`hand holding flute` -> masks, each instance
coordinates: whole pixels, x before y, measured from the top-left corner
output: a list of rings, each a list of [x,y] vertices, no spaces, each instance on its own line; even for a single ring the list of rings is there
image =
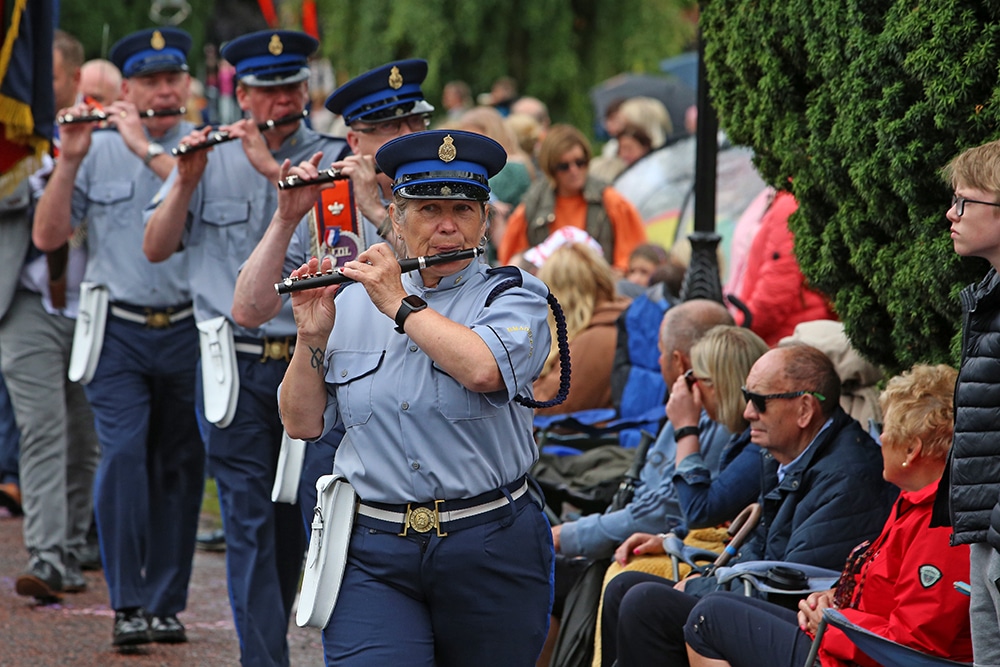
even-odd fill
[[[212,147],[218,144],[241,138],[243,134],[233,131],[235,124],[216,129],[207,134],[203,142],[196,144],[182,143],[172,150],[173,155],[178,156]],[[281,126],[300,121],[308,115],[308,111],[305,110],[276,119],[271,119],[260,123],[256,125],[258,132],[265,132]]]

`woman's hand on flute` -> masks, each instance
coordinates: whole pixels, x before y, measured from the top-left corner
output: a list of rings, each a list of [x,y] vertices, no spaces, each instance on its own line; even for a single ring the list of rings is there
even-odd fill
[[[293,312],[297,327],[297,335],[300,341],[305,340],[324,347],[335,322],[336,312],[335,302],[333,297],[339,286],[333,285],[319,289],[305,290],[293,293],[291,297]],[[314,257],[291,273],[291,278],[307,277],[319,272],[332,270],[333,266],[332,260],[328,257],[321,261]]]
[[[384,243],[378,243],[361,253],[357,260],[347,262],[342,269],[344,276],[363,284],[371,300],[376,307],[390,318],[394,317],[402,300],[407,294],[402,285],[400,264],[390,246]]]

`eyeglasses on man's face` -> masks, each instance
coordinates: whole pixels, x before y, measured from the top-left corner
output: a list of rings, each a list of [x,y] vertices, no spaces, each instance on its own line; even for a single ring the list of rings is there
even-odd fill
[[[560,172],[568,172],[572,166],[574,166],[579,169],[585,169],[588,165],[588,160],[581,158],[568,162],[560,162],[555,165],[555,169]]]
[[[352,128],[357,132],[365,134],[374,134],[380,136],[393,136],[398,134],[405,125],[410,131],[415,132],[426,130],[429,126],[430,122],[426,116],[422,115],[412,115],[404,118],[377,123],[368,127]]]
[[[959,217],[963,217],[965,210],[965,205],[970,203],[975,204],[979,204],[996,207],[1000,207],[1000,203],[976,200],[953,195],[951,201],[951,207],[956,208],[956,215]]]
[[[755,410],[760,414],[766,413],[767,401],[781,399],[791,399],[800,397],[806,395],[811,395],[815,397],[820,401],[826,401],[825,396],[817,392],[808,390],[769,394],[760,394],[749,391],[745,386],[740,388],[746,401],[754,406]]]

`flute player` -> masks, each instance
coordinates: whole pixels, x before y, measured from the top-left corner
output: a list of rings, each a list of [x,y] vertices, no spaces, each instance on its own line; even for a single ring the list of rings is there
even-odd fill
[[[317,134],[300,122],[280,125],[261,133],[256,125],[301,112],[308,100],[308,59],[319,43],[305,33],[279,30],[252,33],[223,45],[221,55],[236,68],[238,104],[249,117],[223,129],[240,139],[219,144],[210,149],[184,153],[148,212],[144,249],[151,262],[164,261],[182,248],[191,261],[190,282],[203,349],[197,392],[202,397],[208,464],[218,484],[226,543],[228,585],[243,665],[288,666],[287,626],[299,579],[305,543],[303,520],[298,507],[270,500],[283,435],[274,395],[295,345],[295,327],[289,304],[267,321],[251,327],[240,326],[231,315],[237,272],[262,236],[276,208],[279,165],[285,158],[297,162],[318,153],[337,158],[346,146],[343,140]],[[307,448],[307,457],[316,456],[328,472],[337,441],[324,441]],[[208,131],[190,133],[184,142],[199,143]],[[298,491],[314,491],[314,484],[302,483]],[[312,501],[299,500],[311,513]]]
[[[140,117],[139,110],[177,110],[188,98],[189,79],[186,55],[191,44],[190,35],[175,28],[141,30],[116,42],[109,57],[124,73],[123,98],[105,108],[112,130],[95,131],[96,122],[61,126],[61,153],[35,213],[33,239],[40,251],[53,251],[66,243],[86,220],[85,240],[88,257],[70,366],[71,378],[84,381],[102,451],[94,487],[94,506],[111,607],[115,610],[112,641],[115,646],[186,641],[185,629],[176,616],[185,608],[204,480],[204,449],[195,423],[193,395],[197,343],[185,255],[154,266],[142,254],[143,210],[170,171],[174,160],[164,152],[194,127],[177,115]],[[79,115],[87,111],[83,104],[62,111]],[[75,376],[79,359],[86,368]]]
[[[513,267],[492,269],[473,259],[444,263],[402,275],[391,245],[376,244],[342,269],[354,284],[297,292],[291,296],[300,341],[282,384],[279,402],[287,432],[300,438],[317,438],[339,424],[347,428],[333,467],[351,483],[360,499],[339,598],[323,637],[327,665],[534,665],[545,636],[551,597],[552,540],[540,493],[526,475],[538,453],[532,437],[532,410],[515,398],[529,398],[550,346],[545,284]],[[485,244],[490,179],[504,164],[507,156],[497,142],[480,135],[458,131],[426,131],[394,139],[377,151],[377,163],[392,180],[391,229],[405,257],[431,256]],[[309,204],[307,188],[281,192],[283,213],[293,219]],[[312,259],[294,272],[295,276],[331,267],[330,259]],[[294,172],[306,178],[316,166],[308,163]]]

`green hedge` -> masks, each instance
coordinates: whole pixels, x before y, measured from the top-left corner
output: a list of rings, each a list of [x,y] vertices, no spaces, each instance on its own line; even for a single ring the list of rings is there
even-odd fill
[[[787,0],[779,3],[748,0],[709,0],[701,15],[711,96],[723,126],[735,142],[753,147],[761,175],[771,184],[792,189],[801,206],[790,222],[801,267],[812,285],[830,295],[853,343],[868,357],[895,372],[918,361],[956,363],[960,310],[956,292],[989,269],[984,260],[958,258],[952,248],[945,216],[951,193],[940,177],[940,168],[961,150],[999,137],[1000,4],[959,0],[906,1],[868,0]]]

